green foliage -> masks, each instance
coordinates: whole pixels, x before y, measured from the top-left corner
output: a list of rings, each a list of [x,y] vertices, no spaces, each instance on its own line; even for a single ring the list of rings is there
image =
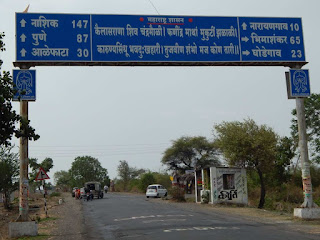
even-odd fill
[[[205,168],[211,166],[215,166],[220,165],[217,155],[216,149],[213,143],[209,142],[205,137],[198,136],[196,137],[182,137],[172,142],[172,146],[167,149],[166,150],[162,159],[162,163],[168,166],[168,169],[183,172],[185,172],[185,170],[189,170]]]
[[[281,138],[280,138],[277,144],[276,151],[276,157],[274,166],[274,170],[271,174],[271,177],[269,177],[273,180],[268,182],[273,184],[274,185],[279,185],[283,183],[288,181],[290,179],[290,175],[288,171],[288,166],[290,166],[292,159],[296,156],[295,152],[296,148],[294,144],[294,140],[292,138],[285,137]]]
[[[105,186],[110,186],[110,180],[109,176],[105,176],[107,177],[102,181],[101,180],[101,185],[103,186],[107,185]]]
[[[0,145],[9,146],[12,144],[10,142],[14,134],[17,138],[22,137],[28,138],[30,140],[36,140],[41,137],[35,133],[35,129],[30,126],[30,121],[26,119],[20,118],[22,117],[15,112],[12,108],[12,104],[11,102],[15,93],[14,86],[10,72],[3,71],[1,75],[1,67],[3,62],[0,59]],[[3,40],[4,36],[4,33],[0,33],[0,51],[5,51]],[[17,123],[20,123],[20,129],[17,129]]]
[[[277,159],[277,149],[276,149],[278,137],[273,130],[265,125],[258,126],[253,120],[249,119],[242,122],[235,121],[233,122],[225,122],[215,125],[214,128],[216,137],[215,144],[222,152],[227,162],[231,166],[236,166],[255,170],[259,175],[261,190],[260,202],[258,207],[262,208],[264,204],[265,190],[265,176],[273,172],[274,171]]]
[[[71,168],[69,172],[71,177],[72,185],[73,186],[84,186],[85,182],[94,181],[103,182],[108,176],[107,177],[108,172],[107,169],[103,168],[98,160],[99,159],[94,158],[90,156],[83,156],[81,157],[76,157],[72,164]]]
[[[16,240],[43,240],[48,239],[49,235],[44,234],[40,234],[36,236],[24,237],[17,238]]]
[[[150,185],[156,183],[156,180],[153,173],[149,172],[142,174],[141,178],[140,179],[139,189],[143,192],[146,191],[146,190],[149,184]]]
[[[132,167],[129,166],[128,162],[124,160],[120,160],[117,170],[120,178],[117,182],[118,188],[120,187],[119,184],[123,185],[122,186],[121,190],[122,189],[125,191],[129,191],[129,189],[128,187],[130,183],[133,179],[135,179],[145,172],[145,170],[143,169],[139,169]]]
[[[69,172],[67,171],[62,170],[60,171],[55,172],[54,176],[54,180],[56,184],[56,186],[63,187],[61,188],[66,188],[70,186],[70,188],[72,183],[71,179],[71,176]]]
[[[311,165],[310,170],[311,177],[312,181],[313,188],[316,188],[320,186],[320,167],[317,165]]]
[[[162,185],[163,186],[168,190],[171,188],[172,184],[171,180],[170,179],[170,175],[167,173],[153,173],[153,174],[155,178],[155,182]]]
[[[129,184],[129,186],[128,191],[130,192],[134,192],[138,193],[136,192],[141,192],[140,188],[139,187],[140,183],[140,179],[132,179]]]
[[[12,147],[8,147],[0,146],[0,192],[3,192],[5,197],[4,202],[4,207],[7,209],[11,208],[10,207],[10,195],[13,191],[18,189],[18,179],[17,179],[19,175],[19,161],[18,154],[16,153],[12,153]]]
[[[313,188],[317,188],[320,187],[320,167],[317,165],[311,165],[310,168],[310,172],[312,184]],[[291,173],[291,184],[298,187],[302,189],[302,176],[301,169],[299,166],[294,173]]]
[[[316,187],[318,188],[314,188],[314,192],[313,197],[315,203],[319,206],[320,206],[320,186]]]
[[[309,139],[308,138],[311,154],[310,159],[314,162],[320,164],[320,117],[319,119],[320,111],[320,94],[311,94],[310,98],[305,98],[304,105],[305,103],[305,108],[306,126],[307,132]],[[298,127],[296,115],[297,115],[296,109],[292,110],[292,115],[295,117],[291,121],[291,133],[295,140],[296,145],[298,145]]]
[[[115,179],[114,182],[116,183],[115,186],[116,191],[120,191],[135,192],[145,193],[146,191],[147,186],[153,184],[160,184],[164,186],[168,191],[171,187],[171,182],[170,177],[167,173],[149,172],[151,171],[145,173],[139,174],[139,178],[134,178],[130,177],[130,180],[125,184],[123,180],[124,179]],[[135,168],[130,168],[133,169],[137,169]]]
[[[120,161],[117,169],[119,177],[122,182],[124,191],[127,191],[128,186],[130,179],[131,181],[130,169],[129,165],[127,161],[123,160],[124,161]],[[121,184],[119,183],[121,182],[117,182],[117,185]]]
[[[50,195],[50,197],[60,197],[61,195],[61,193],[59,192],[52,192]]]

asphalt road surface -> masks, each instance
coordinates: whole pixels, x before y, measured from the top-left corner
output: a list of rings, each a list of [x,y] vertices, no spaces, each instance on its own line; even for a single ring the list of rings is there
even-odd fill
[[[319,235],[315,235],[294,231],[285,224],[280,222],[268,223],[255,222],[238,216],[234,216],[215,211],[214,209],[206,209],[199,206],[195,206],[191,208],[181,207],[177,204],[173,204],[157,199],[148,199],[142,195],[107,193],[103,199],[95,199],[91,201],[83,203],[87,239],[137,239],[141,240],[146,239],[186,240],[209,239],[227,240],[231,239],[244,240],[280,240],[291,239],[289,240],[319,239]]]

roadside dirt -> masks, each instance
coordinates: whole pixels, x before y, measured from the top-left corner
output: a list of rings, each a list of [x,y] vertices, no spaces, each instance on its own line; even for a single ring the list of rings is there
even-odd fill
[[[58,197],[47,198],[48,218],[46,218],[44,207],[44,202],[43,195],[39,194],[34,194],[30,196],[31,200],[29,203],[29,211],[30,219],[38,221],[38,239],[44,240],[48,239],[53,240],[76,239],[80,240],[84,239],[84,221],[81,202],[72,198],[70,193],[63,193]],[[19,214],[18,203],[14,203],[13,209],[10,211],[5,210],[1,205],[0,210],[0,240],[8,240],[8,223],[17,219]],[[62,205],[59,204],[59,199],[62,199]]]
[[[76,200],[72,198],[70,193],[63,193],[63,203],[51,213],[58,219],[53,221],[54,226],[49,233],[50,237],[47,239],[54,240],[75,239],[80,240],[85,239],[86,232],[85,229],[83,211],[81,201],[83,200]]]

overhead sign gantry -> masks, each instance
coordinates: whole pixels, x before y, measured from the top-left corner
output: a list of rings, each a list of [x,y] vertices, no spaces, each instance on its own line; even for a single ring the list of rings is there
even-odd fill
[[[229,17],[171,16],[127,15],[60,14],[29,13],[16,13],[16,59],[15,66],[28,62],[34,66],[39,65],[168,65],[172,64],[185,65],[254,65],[282,65],[287,66],[293,63],[305,64],[305,53],[301,18]]]
[[[295,216],[314,218],[317,213],[320,217],[320,210],[315,210],[312,195],[312,189],[305,122],[304,103],[302,96],[307,96],[310,83],[306,84],[309,77],[300,69],[306,62],[301,18],[234,17],[175,16],[143,15],[109,15],[87,14],[16,13],[16,61],[13,65],[25,70],[33,66],[93,66],[97,65],[162,66],[287,66],[299,72],[292,78],[295,87],[291,93],[296,99],[303,184],[305,199],[301,209],[295,209]],[[23,199],[27,185],[27,171],[21,179],[20,193],[22,192],[19,211],[23,219],[27,219]],[[27,163],[27,145],[24,141],[20,146],[26,154],[20,155],[22,170]],[[28,119],[27,106],[27,101],[21,101],[21,116]]]

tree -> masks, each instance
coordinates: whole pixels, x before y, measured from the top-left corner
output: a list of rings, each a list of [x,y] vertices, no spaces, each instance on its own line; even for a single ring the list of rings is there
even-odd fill
[[[18,189],[19,184],[18,180],[19,172],[19,161],[18,154],[16,153],[11,153],[12,147],[8,147],[0,146],[0,190],[4,195],[4,208],[9,209],[10,207],[10,194],[14,191]]]
[[[264,125],[258,126],[253,120],[249,119],[242,122],[235,121],[233,122],[224,122],[221,124],[216,124],[214,127],[216,138],[215,142],[222,152],[226,159],[227,163],[231,166],[236,166],[255,170],[258,174],[260,182],[260,189],[261,187],[259,208],[263,208],[265,200],[266,189],[265,184],[265,175],[273,170],[275,165],[277,150],[276,152],[277,140],[277,136],[272,129]]]
[[[30,125],[30,121],[22,118],[12,108],[12,104],[11,102],[15,93],[14,85],[10,73],[5,71],[1,75],[1,67],[3,62],[0,59],[0,145],[9,146],[12,144],[10,142],[14,134],[17,138],[21,137],[25,137],[31,140],[35,140],[39,139],[39,135],[35,134],[35,130]],[[3,40],[4,36],[4,33],[0,33],[0,52],[5,51]],[[20,129],[16,129],[16,123],[20,123]]]
[[[134,168],[129,166],[128,162],[125,160],[121,160],[120,159],[119,164],[117,169],[120,180],[121,181],[123,185],[124,191],[126,191],[128,190],[128,186],[131,180],[135,179],[143,173],[146,171],[144,169],[140,169]]]
[[[293,138],[285,137],[281,137],[278,141],[276,148],[276,154],[275,169],[272,175],[275,176],[271,178],[273,182],[277,185],[279,185],[288,181],[290,177],[290,173],[288,167],[292,164],[292,160],[296,155],[295,153],[296,149]]]
[[[75,159],[72,163],[71,169],[69,171],[71,178],[72,183],[72,187],[77,186],[84,186],[85,182],[93,181],[104,182],[104,180],[108,178],[107,173],[108,175],[108,173],[107,169],[103,168],[100,163],[99,160],[90,156],[80,156],[75,158]]]
[[[148,186],[149,185],[154,184],[156,181],[153,173],[149,172],[142,174],[141,177],[139,185],[139,189],[142,191],[146,191],[146,189]]]
[[[172,183],[170,179],[170,175],[168,173],[164,172],[160,173],[162,172],[157,172],[153,173],[154,176],[156,181],[155,182],[162,185],[167,189],[170,189],[172,185]]]
[[[165,150],[162,160],[162,163],[168,166],[169,169],[183,172],[183,173],[187,170],[206,168],[207,167],[220,165],[220,163],[217,156],[218,156],[217,150],[213,143],[209,142],[205,137],[198,136],[196,137],[182,137],[178,139],[173,141],[172,146]]]
[[[319,119],[320,113],[320,94],[311,94],[310,98],[305,98],[305,108],[306,126],[308,138],[310,149],[311,154],[310,155],[311,159],[310,160],[316,163],[320,164],[320,117]],[[292,110],[292,115],[295,117],[291,121],[291,133],[295,140],[296,145],[298,145],[298,128],[297,119],[296,115],[297,115],[296,109]]]
[[[54,173],[54,179],[56,186],[58,186],[66,190],[71,187],[72,182],[71,181],[71,177],[69,172],[67,171],[62,170]]]

